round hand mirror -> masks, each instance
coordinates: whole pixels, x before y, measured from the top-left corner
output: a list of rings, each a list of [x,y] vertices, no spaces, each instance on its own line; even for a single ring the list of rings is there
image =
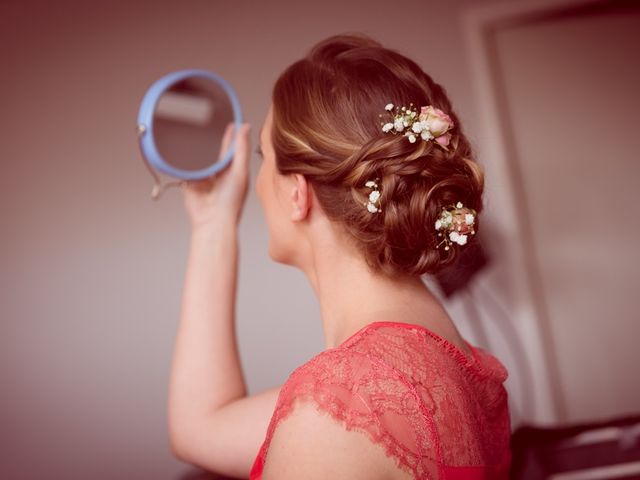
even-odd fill
[[[208,177],[227,167],[233,157],[236,145],[235,134],[241,127],[242,117],[238,99],[231,85],[217,74],[204,70],[188,69],[169,73],[153,83],[144,95],[138,114],[137,127],[138,141],[143,158],[155,181],[151,196],[156,200],[163,190],[172,185],[180,184],[187,180],[195,180]],[[229,124],[233,124],[233,140],[226,151],[222,151],[222,141],[225,130]],[[182,180],[160,185],[159,172]]]

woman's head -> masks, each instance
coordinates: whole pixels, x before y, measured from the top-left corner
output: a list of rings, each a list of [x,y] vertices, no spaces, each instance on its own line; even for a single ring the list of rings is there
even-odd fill
[[[262,142],[265,158],[256,187],[264,205],[272,236],[278,232],[279,244],[273,248],[290,252],[296,249],[285,233],[298,211],[285,216],[274,206],[288,200],[287,195],[309,187],[327,219],[345,232],[347,238],[373,271],[394,276],[432,274],[454,261],[462,246],[455,245],[448,250],[435,248],[441,240],[434,227],[443,207],[460,202],[479,213],[482,209],[483,174],[443,87],[439,85],[412,60],[362,34],[332,36],[313,46],[307,56],[288,67],[277,80],[273,89],[272,104],[263,128]],[[447,150],[441,148],[432,141],[410,142],[407,137],[383,132],[380,123],[385,106],[390,103],[397,105],[433,106],[448,114],[454,124]],[[381,213],[372,213],[365,206],[371,189],[364,184],[377,178]]]

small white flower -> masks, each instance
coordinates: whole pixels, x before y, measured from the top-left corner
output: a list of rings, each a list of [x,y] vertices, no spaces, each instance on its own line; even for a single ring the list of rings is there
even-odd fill
[[[442,224],[441,220],[437,219],[439,220],[436,220],[435,224],[435,228],[436,230],[440,230],[441,226],[442,228]]]
[[[394,126],[394,124],[392,123],[387,123],[382,127],[382,131],[386,133],[390,131]]]
[[[457,208],[463,208],[463,204],[461,202],[457,202],[456,207]]]
[[[411,114],[411,116],[412,118],[416,116],[417,114],[417,112],[416,111],[412,111]]]
[[[378,211],[378,208],[374,205],[372,203],[368,203],[367,206],[368,211],[374,213]]]
[[[451,231],[449,235],[450,240],[454,242],[457,242],[460,235],[457,231]]]
[[[415,143],[416,141],[416,136],[412,134],[409,135],[409,140],[411,143]]]
[[[465,245],[467,242],[467,235],[463,235],[465,234],[461,235],[458,235],[456,242],[457,243],[460,245]]]
[[[380,195],[380,192],[377,190],[373,190],[369,195],[369,201],[371,202],[375,202],[379,199]]]
[[[389,111],[393,109],[394,106],[393,103],[389,103],[385,106],[385,110]]]
[[[396,131],[400,132],[404,130],[403,120],[400,118],[396,119],[395,118],[394,125]]]
[[[369,187],[373,187],[376,186],[376,182],[372,180],[370,180],[365,183],[365,186]]]
[[[422,139],[427,141],[432,139],[434,138],[430,131],[427,129],[423,129],[421,133],[421,137]]]
[[[405,118],[404,120],[403,118],[403,123],[404,127],[408,127],[409,125],[409,121]]]
[[[465,217],[465,223],[468,225],[473,225],[474,221],[474,215],[472,214],[466,214]]]
[[[421,122],[414,122],[412,126],[412,130],[416,133],[420,133],[423,127]]]

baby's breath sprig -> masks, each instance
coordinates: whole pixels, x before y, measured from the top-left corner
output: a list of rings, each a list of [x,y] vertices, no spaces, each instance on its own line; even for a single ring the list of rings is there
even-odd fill
[[[411,143],[415,143],[419,135],[422,140],[426,141],[433,140],[446,150],[451,138],[451,134],[447,133],[453,126],[453,122],[449,116],[440,110],[430,105],[421,107],[420,114],[411,102],[409,107],[401,106],[403,107],[396,106],[392,103],[388,103],[385,107],[385,110],[390,117],[388,122],[381,121],[380,124],[384,133],[391,133],[395,135],[401,134],[407,137]],[[378,114],[381,119],[383,114]],[[391,113],[393,109],[396,113]]]
[[[367,208],[369,212],[374,213],[380,213],[381,211],[379,200],[381,195],[378,187],[377,181],[379,178],[374,179],[376,180],[370,180],[365,183],[365,186],[370,188],[373,190],[369,193],[368,202],[362,202]]]

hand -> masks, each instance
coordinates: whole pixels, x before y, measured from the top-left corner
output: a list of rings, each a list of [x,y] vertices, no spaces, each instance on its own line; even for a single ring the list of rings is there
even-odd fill
[[[236,136],[236,146],[233,159],[227,167],[215,174],[204,179],[187,181],[182,184],[185,206],[193,228],[214,224],[222,217],[226,218],[230,217],[238,223],[246,199],[248,188],[250,148],[250,124],[243,122]],[[219,158],[227,151],[232,139],[235,124],[229,123],[224,133]]]

